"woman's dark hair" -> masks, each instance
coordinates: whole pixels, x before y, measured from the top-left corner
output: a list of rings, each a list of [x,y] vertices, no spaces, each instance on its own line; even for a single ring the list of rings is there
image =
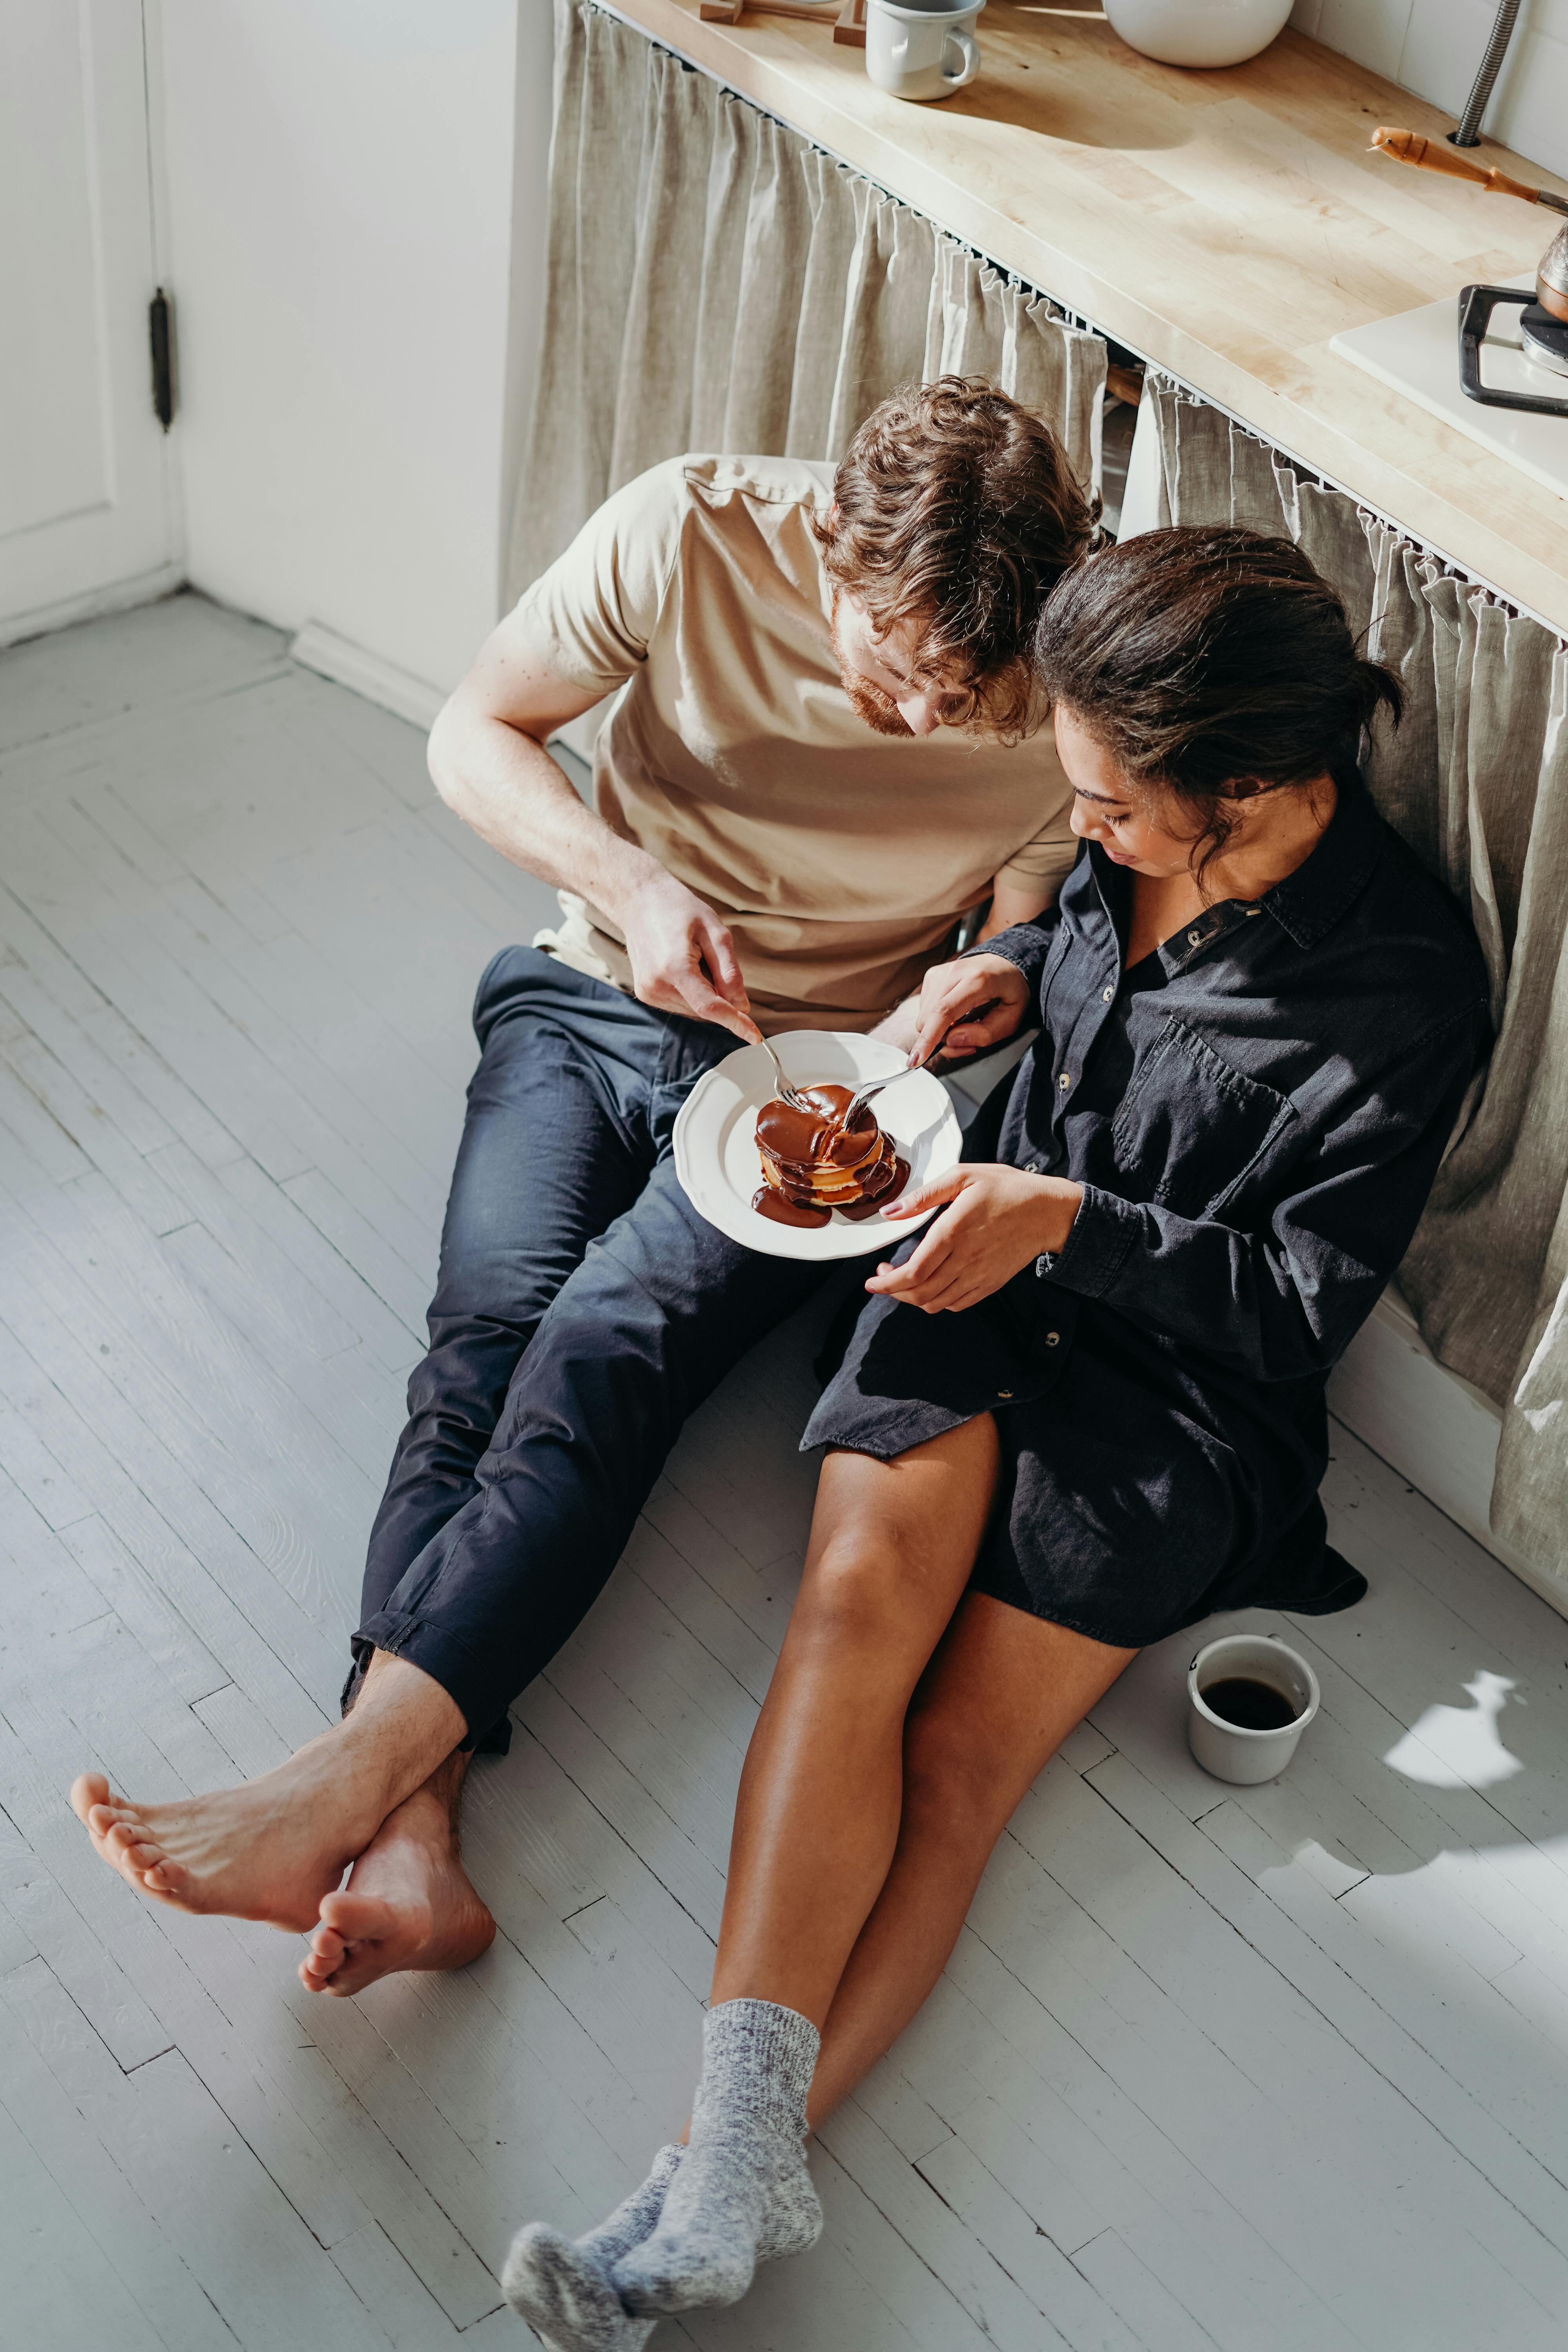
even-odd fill
[[[1030,651],[1044,602],[1061,573],[1093,544],[1100,502],[1085,499],[1059,442],[1045,420],[982,378],[950,376],[900,390],[862,422],[837,470],[833,507],[814,527],[829,579],[858,595],[879,637],[906,620],[915,623],[914,667],[921,677],[949,677],[969,705],[968,718],[1005,741],[1023,737],[1041,716]]]
[[[1391,670],[1360,656],[1340,597],[1291,541],[1247,529],[1198,527],[1153,530],[1109,548],[1062,577],[1042,615],[1036,646],[1036,668],[1044,692],[1068,709],[1115,761],[1131,782],[1175,794],[1194,819],[1198,877],[1225,847],[1237,821],[1227,809],[1266,789],[1310,782],[1326,772],[1347,784],[1358,775],[1361,734],[1381,704],[1398,723],[1403,695]]]

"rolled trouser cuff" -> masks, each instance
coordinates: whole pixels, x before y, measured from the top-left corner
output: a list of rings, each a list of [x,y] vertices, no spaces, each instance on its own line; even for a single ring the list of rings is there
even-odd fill
[[[506,1701],[497,1701],[493,1675],[469,1645],[440,1626],[418,1615],[390,1610],[378,1612],[364,1622],[352,1638],[355,1663],[342,1692],[345,1713],[359,1693],[374,1651],[380,1650],[415,1664],[442,1685],[464,1717],[467,1728],[458,1748],[478,1753],[506,1753],[511,1741]]]

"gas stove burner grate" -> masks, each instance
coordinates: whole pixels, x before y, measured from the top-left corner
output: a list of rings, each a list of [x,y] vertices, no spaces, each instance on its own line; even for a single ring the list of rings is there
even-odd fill
[[[1521,312],[1520,326],[1521,348],[1532,364],[1568,376],[1568,323],[1556,319],[1536,302],[1531,291],[1507,287],[1472,285],[1462,288],[1458,299],[1460,381],[1465,395],[1480,404],[1568,418],[1568,400],[1489,388],[1482,381],[1480,350],[1494,308],[1500,303],[1518,306]]]

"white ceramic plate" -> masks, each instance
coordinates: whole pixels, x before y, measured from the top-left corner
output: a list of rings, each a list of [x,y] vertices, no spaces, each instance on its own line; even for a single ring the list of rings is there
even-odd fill
[[[856,1223],[835,1213],[826,1225],[790,1227],[756,1213],[750,1202],[763,1181],[755,1139],[756,1114],[773,1091],[773,1069],[764,1048],[742,1047],[700,1076],[678,1115],[672,1138],[677,1172],[689,1198],[707,1221],[744,1245],[768,1255],[821,1261],[884,1251],[927,1219],[888,1221],[879,1213]],[[927,1071],[907,1077],[875,1101],[875,1116],[910,1165],[910,1189],[948,1171],[961,1159],[962,1139],[958,1119],[942,1084]],[[893,1046],[858,1034],[805,1030],[774,1036],[773,1045],[788,1076],[798,1086],[834,1082],[852,1087],[902,1068],[905,1056]]]

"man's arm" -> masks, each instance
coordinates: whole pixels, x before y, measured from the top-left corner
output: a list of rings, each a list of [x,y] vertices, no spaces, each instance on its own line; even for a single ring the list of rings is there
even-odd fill
[[[1015,926],[1031,923],[1055,900],[1058,887],[1050,878],[999,877],[994,886],[991,906],[983,927],[976,938],[976,944]]]
[[[442,799],[495,850],[546,882],[578,892],[610,917],[625,937],[637,997],[649,1006],[721,1024],[748,1043],[757,1038],[731,934],[713,911],[646,852],[617,835],[585,804],[544,747],[551,734],[600,699],[600,689],[585,690],[543,666],[514,613],[500,624],[437,719],[428,744],[429,771]]]

